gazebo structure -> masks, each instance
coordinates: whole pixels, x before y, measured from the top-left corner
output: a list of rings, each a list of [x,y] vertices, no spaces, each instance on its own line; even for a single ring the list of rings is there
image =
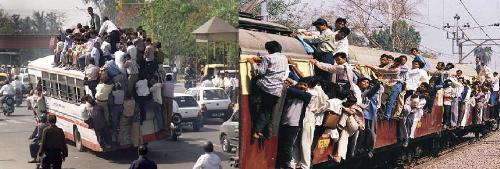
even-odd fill
[[[224,44],[224,56],[226,53],[226,44],[232,42],[237,42],[238,38],[238,30],[225,21],[217,17],[213,17],[195,30],[192,33],[196,35],[196,42],[207,43],[207,52],[205,58],[206,63],[209,64],[209,55],[210,43],[212,43],[214,47],[214,56],[216,55],[215,44],[220,43]],[[223,63],[225,58],[222,58]]]

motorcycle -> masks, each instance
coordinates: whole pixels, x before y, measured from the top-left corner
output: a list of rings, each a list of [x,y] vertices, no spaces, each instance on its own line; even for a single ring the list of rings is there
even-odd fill
[[[23,94],[22,89],[18,89],[17,88],[16,93],[14,97],[15,102],[15,106],[18,107],[22,104],[23,98]]]
[[[190,75],[186,75],[185,77],[185,81],[184,85],[185,89],[189,89],[190,88],[195,87],[194,77]]]
[[[1,102],[2,110],[5,116],[9,116],[14,112],[15,108],[15,104],[14,97],[12,96],[5,96],[3,100]]]

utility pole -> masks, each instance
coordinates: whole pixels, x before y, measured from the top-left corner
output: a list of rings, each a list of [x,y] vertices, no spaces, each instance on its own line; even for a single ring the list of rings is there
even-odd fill
[[[489,45],[496,45],[495,41],[500,41],[500,39],[483,39],[481,38],[471,39],[465,34],[464,29],[471,29],[478,28],[480,27],[475,27],[471,28],[469,23],[464,24],[466,25],[461,26],[459,22],[461,18],[457,13],[453,18],[456,20],[455,26],[450,26],[450,24],[448,23],[442,27],[446,29],[454,27],[455,28],[456,28],[454,32],[451,32],[452,36],[451,39],[450,36],[448,31],[447,34],[447,38],[452,40],[452,50],[453,54],[458,54],[459,57],[458,64],[463,64],[463,62],[469,55],[473,53],[475,49],[480,47],[484,45],[486,46]],[[464,46],[474,46],[474,48],[466,54],[464,56],[463,49]],[[499,22],[492,24],[487,26],[500,26]],[[455,42],[457,47],[457,52],[455,49]],[[492,43],[487,43],[489,42],[494,42]],[[479,26],[482,27],[486,27],[484,26]]]
[[[261,4],[260,8],[261,6],[261,11],[262,21],[268,22],[266,21],[268,21],[268,17],[267,4],[267,0],[262,0]]]

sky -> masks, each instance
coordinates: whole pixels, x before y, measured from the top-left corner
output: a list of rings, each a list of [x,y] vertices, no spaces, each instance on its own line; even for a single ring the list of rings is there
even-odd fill
[[[87,21],[86,5],[80,0],[0,0],[0,8],[4,9],[11,14],[18,13],[25,16],[31,15],[34,10],[53,11],[63,13],[66,17],[63,27],[69,27]],[[467,13],[460,3],[460,0],[419,0],[420,4],[416,7],[421,14],[415,20],[421,21],[441,28],[446,22],[454,26],[455,20],[452,18],[457,14],[461,17],[460,21],[462,25],[468,22],[473,27],[477,25]],[[418,24],[412,23],[420,33],[422,37],[422,45],[443,54],[438,59],[458,63],[458,55],[452,53],[452,41],[446,38],[446,32]],[[475,18],[476,18],[480,25],[488,25],[500,22],[500,0],[462,0]],[[302,3],[309,3],[315,8],[334,7],[338,0],[302,0]],[[493,70],[500,71],[500,46],[491,46],[495,52],[490,65]],[[466,30],[466,34],[471,38],[486,38],[486,35],[479,29]],[[485,27],[484,29],[491,37],[500,39],[500,27]],[[468,57],[465,62],[472,62],[474,57]],[[464,48],[465,53],[469,52],[472,48]],[[495,62],[499,63],[495,67]]]

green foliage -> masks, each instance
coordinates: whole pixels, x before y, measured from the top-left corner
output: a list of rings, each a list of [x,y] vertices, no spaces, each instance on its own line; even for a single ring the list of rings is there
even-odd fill
[[[387,51],[398,52],[403,53],[407,53],[411,48],[418,47],[421,41],[421,37],[419,32],[415,30],[413,26],[408,25],[406,21],[402,20],[394,21],[391,28],[387,28],[377,31],[373,31],[369,38],[369,46],[371,47],[380,48]]]
[[[139,13],[139,21],[146,31],[149,36],[162,43],[163,49],[167,57],[173,58],[173,56],[188,57],[205,58],[207,51],[207,45],[202,43],[195,43],[195,35],[191,33],[193,31],[211,18],[216,16],[224,20],[235,27],[237,27],[238,19],[238,5],[235,0],[159,0],[154,0],[143,8]],[[237,42],[229,45],[230,50],[227,52],[228,61],[235,62],[238,55],[237,50]],[[209,51],[209,58],[220,58],[216,61],[221,62],[221,56],[217,51],[215,57],[213,51]],[[218,43],[216,47],[218,51],[222,51],[223,45]],[[208,49],[213,50],[213,45]]]
[[[92,4],[96,6],[99,10],[101,15],[101,20],[104,16],[108,16],[111,20],[114,20],[116,18],[117,14],[116,6],[117,4],[117,0],[81,0],[86,4]],[[96,13],[97,12],[94,8],[94,12]]]
[[[491,57],[493,53],[493,51],[491,47],[484,47],[480,46],[474,49],[474,54],[476,57],[480,57],[480,58],[482,62],[483,63],[487,65],[491,62]]]
[[[0,10],[0,33],[5,34],[11,34],[15,33],[22,34],[52,34],[57,33],[58,29],[62,26],[62,24],[64,17],[58,13],[52,12],[47,13],[38,11],[35,11],[31,17],[27,17],[23,18],[20,15],[16,14],[10,16],[2,10]]]

